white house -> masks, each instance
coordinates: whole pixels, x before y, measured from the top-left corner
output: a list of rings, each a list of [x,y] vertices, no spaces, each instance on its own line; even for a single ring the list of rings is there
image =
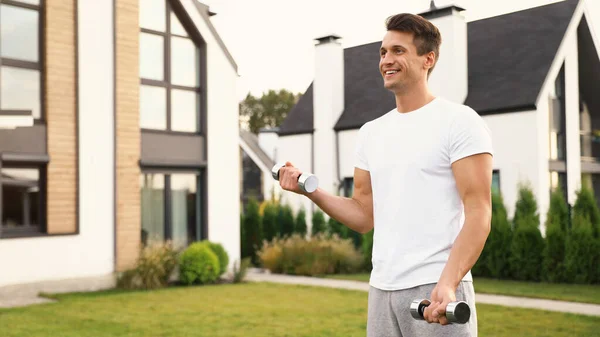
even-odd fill
[[[202,239],[222,243],[233,263],[240,258],[239,194],[238,101],[236,96],[237,66],[212,24],[209,7],[195,0],[112,0],[108,1],[40,0],[15,0],[1,4],[2,44],[0,82],[1,108],[4,114],[24,112],[34,116],[34,126],[0,130],[1,177],[0,286],[78,279],[78,287],[88,284],[112,285],[116,273],[134,265],[141,244],[149,239],[171,240],[181,248]]]
[[[501,191],[510,217],[514,212],[519,183],[529,183],[533,189],[539,205],[542,227],[548,207],[551,188],[561,184],[570,203],[574,204],[576,191],[586,180],[600,196],[600,148],[596,134],[600,131],[600,97],[597,89],[600,84],[600,40],[589,27],[598,19],[591,16],[585,0],[569,0],[471,22],[465,22],[464,9],[456,6],[434,7],[421,15],[434,23],[442,33],[441,57],[429,80],[430,86],[435,94],[470,106],[482,116],[492,131],[495,150],[493,188]],[[277,130],[277,140],[273,141],[273,133],[259,133],[259,141],[265,140],[265,153],[276,153],[274,161],[290,161],[302,170],[318,175],[321,187],[332,193],[349,196],[352,192],[354,149],[358,129],[366,122],[379,117],[396,107],[393,94],[384,88],[378,69],[379,42],[344,49],[336,35],[318,37],[315,52],[315,78],[300,100]],[[311,211],[316,208],[309,199],[284,192],[282,197],[297,210],[301,207]]]

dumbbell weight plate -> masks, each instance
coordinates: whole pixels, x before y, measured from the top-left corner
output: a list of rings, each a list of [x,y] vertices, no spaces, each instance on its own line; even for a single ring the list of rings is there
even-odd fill
[[[469,321],[471,312],[469,306],[466,302],[462,301],[454,302],[448,304],[445,315],[449,323],[463,324]],[[424,319],[423,315],[426,308],[430,305],[430,301],[426,299],[420,299],[412,302],[410,306],[410,312],[412,317],[419,320],[423,320]]]

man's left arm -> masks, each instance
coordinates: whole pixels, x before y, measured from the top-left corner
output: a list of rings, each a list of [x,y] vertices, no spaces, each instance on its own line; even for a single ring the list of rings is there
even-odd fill
[[[491,201],[492,157],[489,153],[481,153],[458,160],[452,164],[452,168],[457,188],[464,205],[465,219],[464,225],[454,243],[447,263],[436,286],[431,295],[431,305],[425,310],[425,319],[431,323],[439,323],[443,325],[448,323],[445,317],[445,309],[449,302],[456,301],[455,292],[462,279],[473,266],[479,257],[482,251],[491,228],[491,214],[492,210]]]

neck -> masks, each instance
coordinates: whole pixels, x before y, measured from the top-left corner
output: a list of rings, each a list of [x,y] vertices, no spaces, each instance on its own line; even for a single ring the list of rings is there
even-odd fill
[[[398,112],[403,113],[407,113],[418,109],[431,102],[435,97],[429,90],[425,83],[422,82],[407,91],[397,92],[395,94],[397,109]]]

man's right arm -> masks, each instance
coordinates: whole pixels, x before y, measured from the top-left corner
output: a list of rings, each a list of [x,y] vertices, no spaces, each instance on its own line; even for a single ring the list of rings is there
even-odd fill
[[[319,188],[311,193],[305,193],[300,191],[297,185],[297,178],[301,173],[289,163],[288,165],[280,170],[280,184],[282,189],[305,195],[328,215],[355,231],[361,233],[366,233],[373,229],[373,212],[372,189],[370,175],[369,171],[364,170],[357,168],[354,169],[354,192],[351,198],[333,195]]]

